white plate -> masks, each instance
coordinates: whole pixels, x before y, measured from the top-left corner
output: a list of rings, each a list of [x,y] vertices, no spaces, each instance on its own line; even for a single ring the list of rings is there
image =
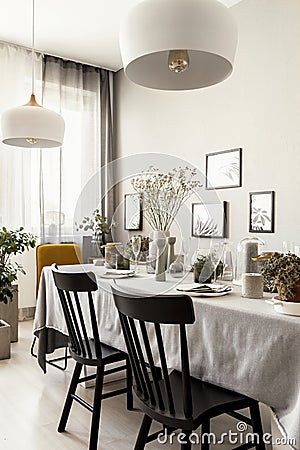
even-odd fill
[[[135,275],[135,272],[131,270],[120,270],[120,271],[113,269],[107,271],[104,273],[98,275],[102,278],[111,279],[115,279],[131,277]]]
[[[195,291],[191,292],[186,292],[186,294],[192,297],[217,297],[226,295],[230,293],[231,293],[232,290],[229,290],[225,292],[214,292],[200,293]]]

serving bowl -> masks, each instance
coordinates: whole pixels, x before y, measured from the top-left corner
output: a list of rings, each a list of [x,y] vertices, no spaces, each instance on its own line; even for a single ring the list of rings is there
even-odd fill
[[[276,296],[271,299],[273,300],[265,300],[265,302],[273,305],[276,312],[283,314],[298,316],[300,316],[300,302],[289,302],[280,300],[278,296]]]

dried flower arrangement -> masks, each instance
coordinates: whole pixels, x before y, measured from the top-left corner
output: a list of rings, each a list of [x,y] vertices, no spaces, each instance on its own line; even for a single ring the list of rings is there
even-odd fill
[[[277,289],[280,299],[285,301],[300,302],[300,297],[296,296],[296,287],[300,285],[300,257],[294,254],[289,252],[286,254],[275,252],[266,262],[262,268],[262,273],[266,287],[272,292]]]
[[[148,170],[144,172],[139,176],[133,179],[131,183],[133,187],[141,196],[143,203],[143,210],[144,216],[153,230],[157,230],[168,231],[175,217],[183,203],[192,193],[195,189],[202,186],[200,181],[194,179],[197,174],[196,169],[178,167],[173,169],[167,173],[161,173],[157,168],[150,166]]]

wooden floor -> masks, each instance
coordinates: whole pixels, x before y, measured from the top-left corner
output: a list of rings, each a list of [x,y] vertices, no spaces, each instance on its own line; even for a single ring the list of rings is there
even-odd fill
[[[30,355],[30,348],[32,337],[32,321],[27,321],[19,323],[19,342],[12,344],[12,350],[11,359],[0,361],[0,450],[83,450],[88,448],[88,442],[90,419],[90,413],[78,404],[74,404],[67,427],[67,433],[57,433],[57,426],[73,366],[71,361],[65,373],[49,366],[45,376],[40,369],[35,358]],[[137,410],[129,413],[125,407],[125,396],[119,396],[103,401],[102,409],[99,444],[98,450],[126,450],[133,449],[138,429],[142,419],[142,413]],[[212,430],[219,436],[230,429],[236,432],[236,422],[225,415],[213,422]],[[161,444],[156,441],[146,446],[147,450],[173,450],[180,449],[180,444],[176,441],[172,444]],[[91,401],[93,388],[80,388],[82,395]],[[221,444],[211,447],[226,450],[233,447],[225,444]],[[265,431],[269,431],[267,423],[267,418],[265,424]],[[200,445],[194,445],[193,449],[201,449]]]

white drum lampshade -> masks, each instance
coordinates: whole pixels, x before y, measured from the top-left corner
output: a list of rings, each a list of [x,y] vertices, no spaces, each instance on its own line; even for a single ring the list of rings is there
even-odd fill
[[[223,4],[215,0],[144,0],[133,7],[121,24],[120,33],[120,47],[125,73],[130,80],[139,85],[151,88],[165,90],[188,90],[202,88],[216,84],[224,80],[231,74],[237,45],[237,27],[234,19],[229,9]]]
[[[8,109],[3,113],[1,118],[2,138],[2,142],[8,145],[19,147],[38,148],[45,148],[58,147],[62,145],[63,141],[65,127],[64,118],[55,112],[40,106],[36,105],[24,105]]]
[[[35,57],[34,45],[35,39],[35,0],[32,0],[32,48],[31,52],[32,56],[32,93],[27,104],[9,109],[4,112],[1,117],[2,141],[5,144],[18,147],[43,148],[60,147],[63,142],[65,126],[64,119],[58,114],[39,105],[36,100],[34,92],[35,82],[35,69],[34,65]]]

